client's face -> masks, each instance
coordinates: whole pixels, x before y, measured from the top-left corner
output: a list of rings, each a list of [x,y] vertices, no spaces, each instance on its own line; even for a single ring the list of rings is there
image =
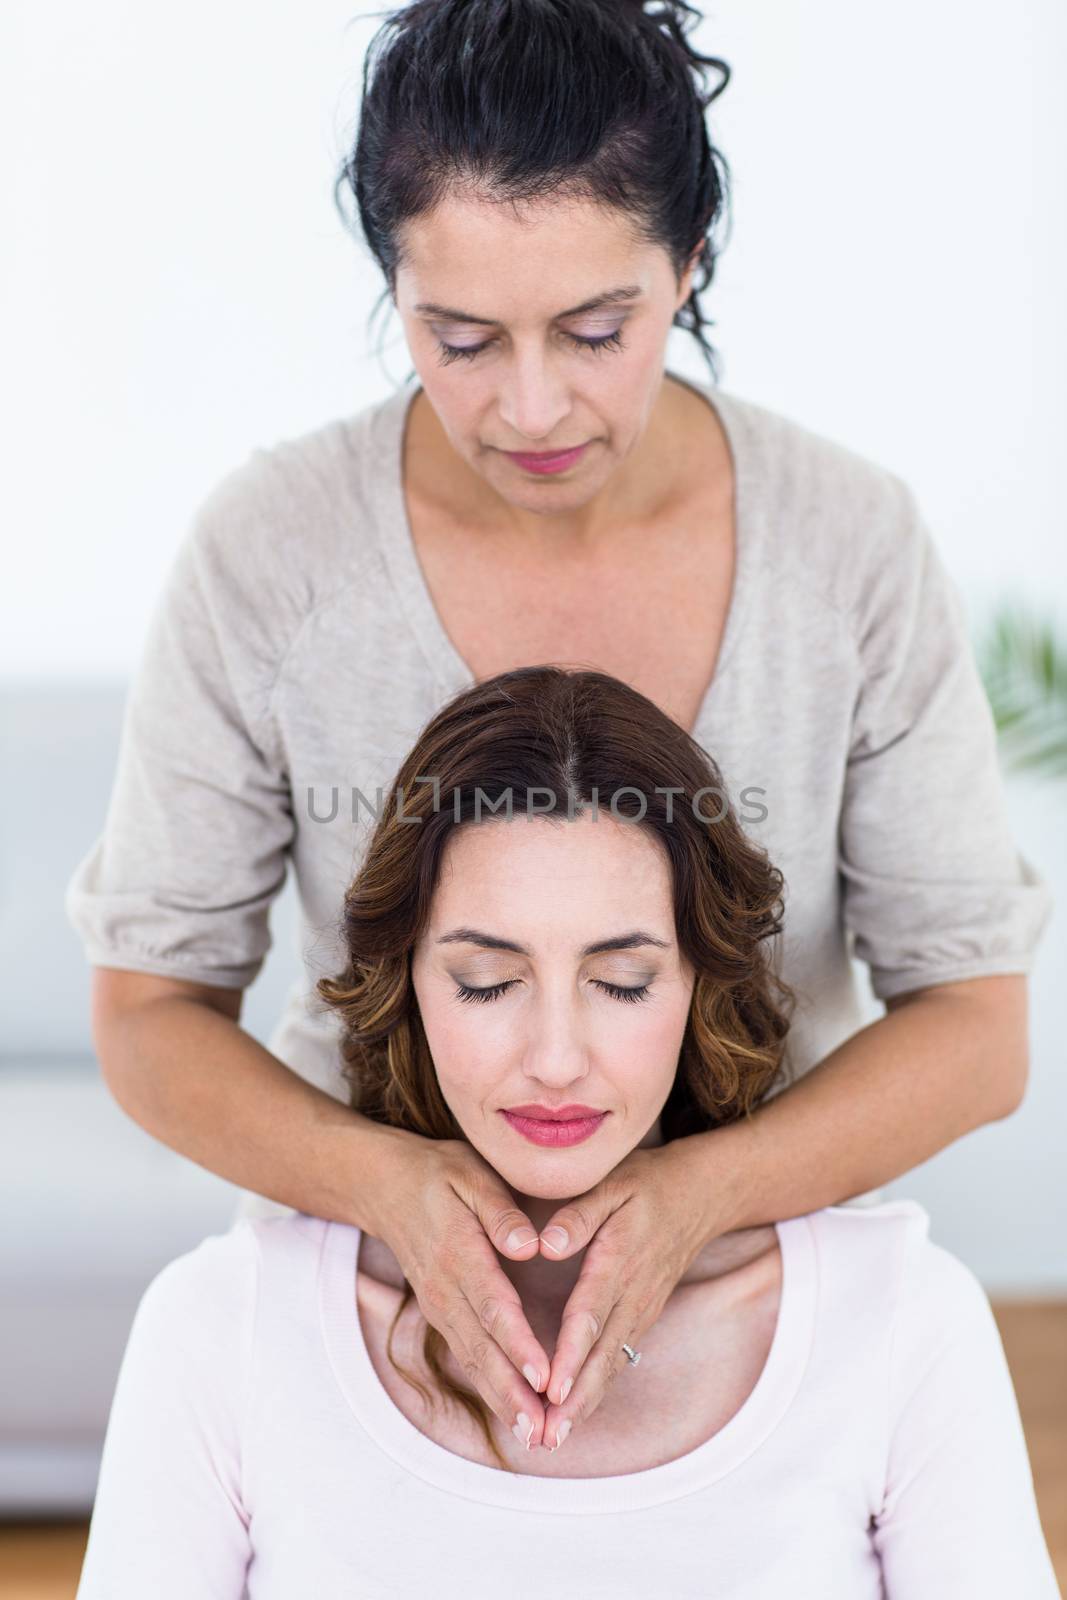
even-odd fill
[[[673,1082],[695,979],[675,937],[671,876],[666,855],[651,830],[604,815],[551,820],[518,814],[511,820],[491,819],[455,830],[446,848],[427,928],[413,951],[412,972],[418,1004],[443,1095],[466,1137],[518,1195],[566,1200],[594,1185],[637,1145],[660,1144],[659,1115]],[[565,1123],[540,1120],[554,1110],[575,1119],[578,1107],[599,1115]]]

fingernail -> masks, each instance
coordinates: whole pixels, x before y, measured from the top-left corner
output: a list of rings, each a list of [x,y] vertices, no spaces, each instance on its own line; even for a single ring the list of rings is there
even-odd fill
[[[572,1427],[572,1423],[570,1419],[565,1419],[560,1425],[557,1434],[557,1439],[556,1444],[553,1449],[559,1448],[565,1441],[570,1432]]]
[[[519,1442],[529,1449],[534,1429],[532,1421],[523,1411],[517,1414],[517,1421],[511,1430]]]
[[[514,1229],[508,1236],[506,1243],[509,1250],[516,1250],[536,1240],[539,1236],[530,1227]]]
[[[573,1379],[568,1377],[563,1384],[561,1390],[560,1404],[564,1404],[573,1386]]]
[[[558,1252],[565,1250],[569,1244],[569,1236],[563,1228],[554,1225],[541,1234],[540,1238],[552,1249]]]
[[[529,1363],[523,1366],[522,1371],[527,1380],[535,1391],[539,1391],[540,1387],[540,1376],[538,1371]]]

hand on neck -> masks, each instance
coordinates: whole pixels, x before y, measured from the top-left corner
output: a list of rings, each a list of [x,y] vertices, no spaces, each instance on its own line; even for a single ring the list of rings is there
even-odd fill
[[[564,1304],[579,1277],[588,1246],[583,1246],[562,1258],[555,1256],[548,1244],[542,1244],[539,1253],[524,1260],[515,1261],[508,1257],[499,1257],[502,1267],[526,1304],[527,1298],[551,1306]],[[540,1234],[572,1200],[580,1200],[588,1189],[572,1196],[547,1197],[527,1194],[509,1183],[516,1204]],[[658,1116],[653,1125],[634,1148],[658,1147],[663,1143],[661,1121]]]

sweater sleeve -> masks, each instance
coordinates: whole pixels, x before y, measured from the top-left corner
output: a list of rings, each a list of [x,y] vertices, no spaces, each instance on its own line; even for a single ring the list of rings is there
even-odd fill
[[[1013,842],[998,759],[993,718],[968,636],[963,607],[908,485],[890,473],[888,496],[880,508],[874,558],[849,576],[851,626],[859,659],[860,681],[841,806],[839,852],[844,921],[854,934],[854,953],[869,966],[872,990],[881,1000],[923,987],[993,974],[1026,973],[1051,911],[1051,891]]]
[[[242,1600],[250,1554],[249,1513],[242,1494],[242,1420],[250,1371],[258,1279],[258,1243],[251,1223],[241,1220],[227,1234],[208,1237],[192,1251],[168,1264],[149,1284],[135,1314],[113,1396],[77,1600]]]
[[[928,1239],[929,1217],[922,1211],[910,1223],[892,1336],[889,1382],[889,1445],[885,1496],[871,1534],[882,1563],[886,1600],[946,1600],[947,1596],[966,1596],[968,1600],[1001,1600],[1012,1594],[1032,1600],[1059,1600],[1059,1590],[1039,1519],[1027,1449],[1011,1377],[991,1306],[977,1278],[958,1258]]]
[[[226,476],[207,497],[178,549],[150,621],[140,661],[127,699],[112,793],[104,830],[69,879],[64,907],[91,963],[239,989],[254,981],[270,948],[269,909],[285,882],[294,827],[290,783],[270,715],[270,697],[295,621],[294,584],[279,576],[278,549],[288,510],[262,451]]]

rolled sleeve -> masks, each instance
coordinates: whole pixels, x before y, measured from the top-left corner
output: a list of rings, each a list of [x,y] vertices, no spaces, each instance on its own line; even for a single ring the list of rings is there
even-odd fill
[[[125,709],[116,774],[104,829],[67,884],[64,909],[91,963],[241,989],[255,979],[270,947],[269,907],[284,885],[294,830],[290,786],[267,713],[273,671],[267,641],[269,620],[255,614],[255,596],[242,581],[249,556],[229,560],[219,548],[220,529],[225,529],[228,551],[239,551],[247,500],[231,483],[208,500],[180,547],[152,619]]]
[[[872,990],[881,1000],[926,986],[991,975],[1027,972],[1053,906],[1049,887],[1013,842],[998,759],[994,721],[970,644],[960,597],[944,568],[910,489],[893,477],[896,498],[879,562],[853,608],[852,627],[860,662],[860,682],[840,818],[839,855],[845,924],[854,934],[854,954],[869,966]]]

